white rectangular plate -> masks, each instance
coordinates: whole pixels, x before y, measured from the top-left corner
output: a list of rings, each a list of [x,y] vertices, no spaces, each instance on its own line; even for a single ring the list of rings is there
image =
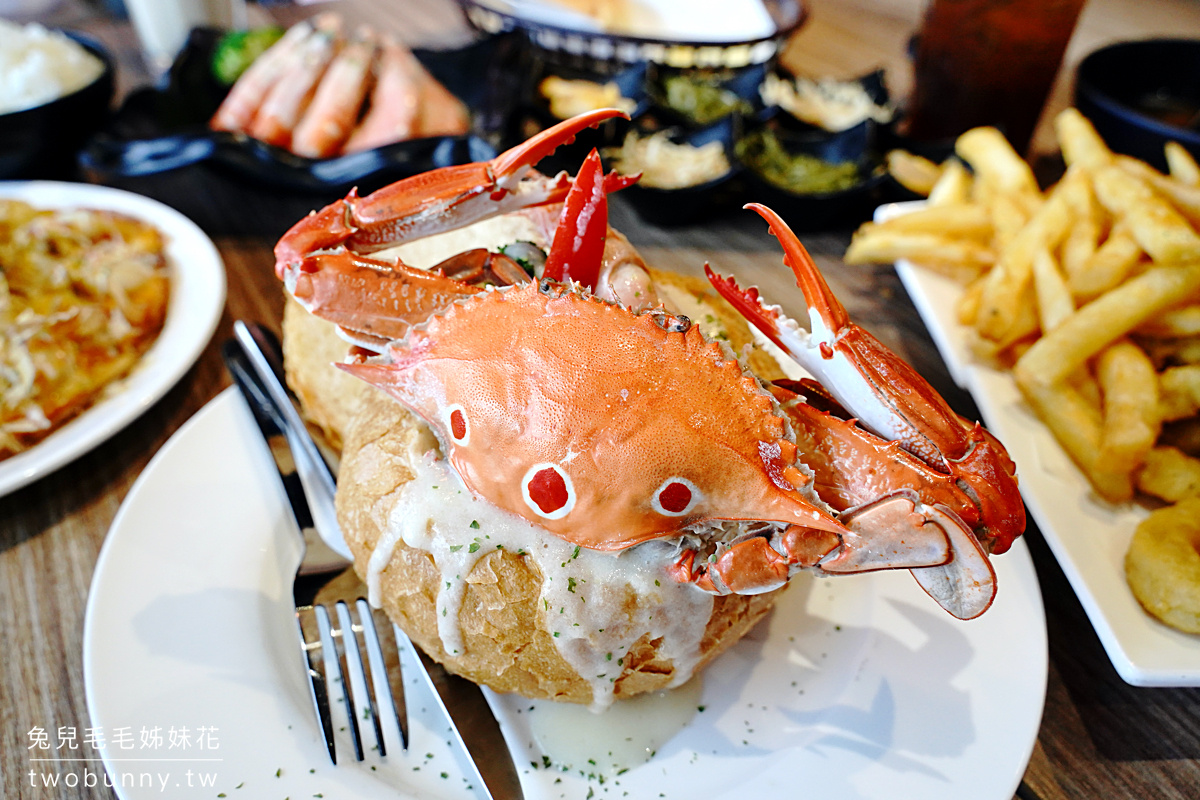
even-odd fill
[[[1148,512],[1136,504],[1112,505],[1096,495],[1083,475],[1025,403],[1010,373],[975,362],[967,347],[968,330],[957,322],[956,309],[963,288],[952,280],[903,260],[896,262],[896,270],[933,337],[955,381],[974,396],[985,425],[1001,439],[1016,462],[1022,495],[1030,512],[1078,596],[1116,670],[1127,683],[1138,686],[1200,686],[1200,637],[1179,632],[1158,622],[1141,608],[1126,584],[1123,561],[1133,531]],[[877,210],[875,217],[878,222],[920,206],[920,202],[888,205]]]

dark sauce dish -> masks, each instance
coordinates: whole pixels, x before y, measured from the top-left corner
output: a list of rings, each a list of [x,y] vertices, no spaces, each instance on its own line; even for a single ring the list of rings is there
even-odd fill
[[[767,70],[765,65],[757,64],[735,69],[681,69],[650,64],[647,75],[647,94],[658,111],[669,123],[692,127],[709,125],[731,116],[751,116],[762,111],[759,89]]]
[[[812,137],[778,128],[759,121],[759,127],[752,127],[739,142],[737,157],[740,164],[745,200],[763,203],[788,218],[789,224],[799,231],[811,231],[853,225],[869,217],[875,208],[888,200],[889,179],[880,157],[861,135],[859,126],[824,137]],[[847,184],[830,189],[822,188],[818,182],[811,190],[769,176],[752,158],[745,147],[757,135],[771,135],[786,157],[815,159],[825,165],[820,168],[854,173]]]
[[[39,106],[0,115],[0,179],[41,179],[70,177],[75,167],[76,154],[92,134],[104,124],[109,115],[114,91],[114,63],[109,53],[94,39],[70,31],[62,32],[102,61],[103,69],[99,76],[82,88]]]
[[[740,109],[705,127],[690,124],[672,109],[653,104],[634,123],[639,132],[670,128],[672,140],[697,145],[720,138],[731,164],[728,174],[699,185],[674,189],[658,189],[638,184],[621,192],[643,219],[655,224],[674,226],[698,223],[715,214],[730,212],[749,202],[762,202],[788,217],[798,230],[810,231],[852,226],[868,218],[877,206],[899,196],[899,187],[884,170],[881,144],[887,139],[887,127],[869,119],[841,131],[830,131],[797,119],[779,107],[762,105],[757,92],[766,70],[738,73],[751,77],[722,83],[747,101]],[[834,188],[826,189],[818,178],[808,189],[771,176],[752,151],[767,137],[778,159],[814,159],[816,168],[844,174]],[[878,73],[860,78],[873,101],[887,103],[887,96]],[[749,100],[760,100],[757,109]]]
[[[764,105],[758,113],[746,120],[736,150],[747,200],[765,204],[785,215],[797,230],[810,231],[853,225],[868,218],[877,206],[892,199],[893,183],[885,171],[883,155],[888,126],[869,117],[842,130],[832,131],[798,118],[780,106]],[[760,160],[768,146],[781,159],[812,160],[813,168],[822,171],[823,175],[785,177]],[[879,105],[888,105],[889,96],[880,70],[855,79],[870,100]],[[792,81],[795,76],[776,68],[775,76]],[[833,188],[824,188],[832,176],[837,176]]]
[[[345,191],[356,185],[364,193],[405,177],[439,167],[491,159],[498,152],[488,131],[508,117],[508,109],[495,105],[496,93],[491,79],[480,80],[478,76],[493,74],[492,65],[508,52],[505,38],[485,39],[458,50],[444,51],[413,50],[419,61],[471,110],[474,132],[468,135],[420,138],[326,159],[305,158],[238,133],[211,130],[207,124],[229,89],[212,76],[212,56],[223,31],[203,28],[194,30],[159,87],[143,89],[131,94],[107,126],[93,137],[79,157],[81,166],[100,177],[130,177],[154,174],[206,162],[244,178],[285,189],[323,193]]]
[[[1174,140],[1200,159],[1200,40],[1178,39],[1153,39],[1114,44],[1091,53],[1079,65],[1076,76],[1075,105],[1094,125],[1101,136],[1114,151],[1135,157],[1165,171],[1164,144]]]
[[[729,170],[723,174],[694,185],[676,188],[660,188],[637,183],[623,190],[620,194],[645,221],[664,227],[673,227],[696,223],[739,207],[742,197],[734,151],[737,123],[734,117],[729,116],[707,126],[691,130],[685,130],[677,127],[659,128],[659,120],[648,113],[634,120],[635,129],[641,135],[651,135],[664,129],[673,143],[700,147],[715,141],[720,143],[730,166]]]

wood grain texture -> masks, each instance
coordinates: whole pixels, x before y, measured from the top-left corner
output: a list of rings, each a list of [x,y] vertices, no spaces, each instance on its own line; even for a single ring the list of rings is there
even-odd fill
[[[295,219],[333,198],[291,195],[198,167],[175,173],[121,181],[116,185],[160,199],[196,220],[216,240],[229,276],[229,303],[214,340],[180,383],[138,420],[103,445],[29,487],[0,498],[0,704],[0,797],[36,799],[113,798],[111,790],[75,788],[40,789],[29,786],[29,729],[40,725],[53,736],[58,726],[88,727],[80,649],[89,582],[106,532],[134,481],[169,436],[228,384],[217,350],[236,318],[256,319],[278,329],[283,301],[271,271],[273,242]],[[1051,663],[1046,708],[1036,747],[1018,796],[1026,800],[1200,798],[1200,689],[1133,689],[1117,677],[1079,604],[1039,533],[1032,528],[1027,535],[1042,586],[1048,619]],[[735,212],[705,224],[667,230],[646,225],[617,197],[612,218],[655,266],[699,275],[705,262],[761,289],[794,316],[802,312],[800,297],[762,220],[750,212]],[[857,75],[881,65],[888,70],[893,92],[902,96],[908,86],[905,46],[920,17],[923,0],[810,0],[811,18],[787,51],[787,63],[808,74]],[[841,260],[850,231],[806,234],[803,239],[856,321],[906,357],[966,416],[976,416],[971,398],[954,386],[924,326],[890,267],[847,268]],[[1068,102],[1070,66],[1099,43],[1154,34],[1200,35],[1200,4],[1190,0],[1092,0],[1085,10],[1048,113]],[[400,33],[412,44],[451,47],[469,38],[455,4],[428,0],[391,4],[344,0],[337,7],[355,20],[369,20]],[[144,80],[129,24],[99,16],[93,4],[66,2],[50,22],[91,31],[111,47],[122,65],[117,82],[122,93]],[[284,23],[310,13],[312,9],[271,7]],[[1033,146],[1052,153],[1054,141],[1041,135]]]

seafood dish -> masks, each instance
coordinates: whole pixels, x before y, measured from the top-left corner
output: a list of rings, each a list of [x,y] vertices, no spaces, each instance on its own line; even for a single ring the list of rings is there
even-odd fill
[[[607,222],[607,196],[636,180],[604,171],[593,152],[574,175],[543,176],[533,168],[562,143],[621,112],[607,108],[567,120],[486,162],[438,169],[360,197],[355,192],[296,223],[276,245],[276,272],[292,298],[284,343],[294,386],[297,360],[337,350],[296,333],[296,326],[333,325],[346,340],[337,369],[362,383],[344,422],[338,517],[371,599],[449,670],[502,691],[604,707],[616,699],[681,684],[764,617],[779,590],[801,569],[828,576],[907,568],[927,594],[955,617],[969,620],[987,611],[997,591],[990,557],[1004,553],[1026,526],[1014,465],[1001,444],[977,423],[963,419],[906,363],[853,323],[788,225],[773,210],[752,204],[781,245],[810,311],[807,327],[735,280],[706,267],[710,293],[690,308]],[[777,381],[761,360],[738,356],[740,315],[815,378]],[[717,333],[702,330],[709,313],[723,321]],[[333,383],[309,380],[316,392]]]
[[[339,16],[326,13],[295,25],[241,73],[209,123],[213,130],[238,132],[309,158],[323,158],[371,149],[407,139],[465,134],[471,129],[468,108],[428,73],[403,42],[365,26],[347,33]]]

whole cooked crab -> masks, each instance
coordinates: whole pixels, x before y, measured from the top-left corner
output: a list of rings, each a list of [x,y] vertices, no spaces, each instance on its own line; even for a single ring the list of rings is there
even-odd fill
[[[487,162],[437,170],[393,184],[367,197],[352,194],[297,223],[276,245],[277,271],[295,298],[310,311],[337,324],[363,351],[341,367],[388,392],[433,427],[452,466],[473,493],[579,546],[615,552],[651,539],[676,538],[680,549],[662,568],[674,579],[713,593],[759,593],[782,586],[801,567],[835,574],[905,567],[948,612],[966,620],[985,612],[995,595],[995,577],[988,555],[1005,552],[1026,524],[1012,460],[988,432],[958,416],[914,370],[850,320],[792,231],[771,209],[752,204],[779,239],[809,307],[810,325],[804,328],[730,279],[705,270],[716,291],[818,380],[766,383],[749,372],[730,350],[655,301],[645,272],[608,234],[605,194],[631,182],[614,174],[604,175],[594,152],[575,176],[545,177],[531,167],[581,130],[621,112],[605,109],[568,120]],[[367,253],[511,210],[561,202],[562,209],[542,274],[535,280],[505,255],[473,250],[426,271],[372,258]]]

